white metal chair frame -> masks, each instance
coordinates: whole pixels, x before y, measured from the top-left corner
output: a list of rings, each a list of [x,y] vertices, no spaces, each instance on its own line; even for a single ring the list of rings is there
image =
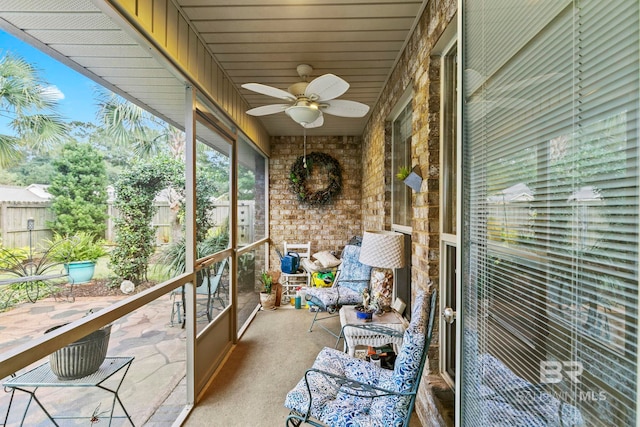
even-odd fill
[[[281,276],[281,280],[283,288],[282,301],[283,305],[289,303],[291,297],[295,297],[295,289],[297,286],[306,287],[310,286],[311,274],[302,267],[303,272],[293,273],[290,274],[282,272]],[[298,254],[301,260],[305,258],[310,260],[311,256],[311,242],[303,243],[288,243],[287,241],[283,242],[284,248],[284,255],[287,255],[290,251]]]

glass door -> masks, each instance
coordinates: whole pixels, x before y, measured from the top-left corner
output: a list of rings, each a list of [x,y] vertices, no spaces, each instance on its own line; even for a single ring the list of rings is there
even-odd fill
[[[456,372],[456,352],[457,348],[456,319],[457,266],[457,227],[458,199],[457,181],[458,171],[457,139],[457,44],[455,37],[443,51],[441,70],[441,124],[442,128],[441,137],[441,171],[442,175],[441,186],[441,261],[441,300],[442,314],[440,367],[442,375],[452,388],[455,388]]]

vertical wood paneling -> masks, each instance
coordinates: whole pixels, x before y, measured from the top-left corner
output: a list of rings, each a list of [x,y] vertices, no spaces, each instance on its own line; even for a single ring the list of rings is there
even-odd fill
[[[178,54],[177,59],[180,65],[186,69],[188,69],[188,63],[189,41],[189,27],[187,22],[182,15],[178,15],[178,45],[177,52]]]
[[[155,38],[161,45],[165,46],[167,43],[166,37],[167,19],[167,0],[153,0],[153,17],[152,32]]]
[[[200,42],[195,33],[191,28],[189,28],[188,35],[189,39],[188,62],[188,68],[194,77],[198,78],[198,53]]]
[[[204,44],[199,41],[198,40],[197,49],[196,61],[195,65],[197,69],[196,75],[198,80],[203,84],[207,83],[206,82],[205,70],[206,64],[205,56],[206,52]]]
[[[147,31],[152,32],[153,24],[153,2],[148,0],[138,1],[137,8],[137,16],[140,22]]]
[[[217,100],[219,97],[219,91],[218,78],[220,73],[219,72],[218,64],[214,61],[212,59],[211,70],[211,75],[210,77],[212,85],[211,92],[212,97]]]
[[[234,97],[234,107],[235,117],[242,117],[243,113],[242,115],[243,110],[241,109],[242,105],[242,101],[237,91],[233,91]]]
[[[179,13],[173,3],[169,2],[167,5],[167,17],[166,40],[166,49],[168,54],[173,57],[177,59],[178,45],[178,17]]]
[[[224,80],[224,86],[225,100],[224,107],[227,111],[231,111],[231,83],[227,77],[225,75]]]
[[[206,50],[203,54],[203,59],[204,67],[202,79],[203,85],[208,92],[212,94],[212,61],[211,57]]]
[[[245,111],[249,108],[234,86],[224,74],[217,63],[178,10],[171,0],[110,0],[120,5],[129,15],[133,19],[146,30],[147,36],[151,38],[160,46],[164,48],[166,54],[174,60],[177,66],[181,67],[207,91],[209,95],[236,123],[265,153],[269,153],[269,136],[255,117],[246,115]]]
[[[129,13],[133,16],[137,16],[136,9],[136,0],[119,0],[118,3]]]
[[[226,101],[226,84],[227,84],[226,80],[227,80],[225,76],[220,71],[219,76],[219,80],[220,84],[219,89],[219,101],[221,106],[226,109],[227,102]]]

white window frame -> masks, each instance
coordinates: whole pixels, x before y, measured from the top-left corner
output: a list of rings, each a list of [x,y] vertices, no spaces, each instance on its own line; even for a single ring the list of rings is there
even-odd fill
[[[405,90],[393,109],[391,111],[387,119],[391,123],[392,135],[391,153],[392,159],[392,164],[393,166],[393,155],[394,157],[393,141],[395,137],[393,124],[404,110],[412,101],[414,93],[413,90],[413,85],[410,83]],[[412,231],[412,226],[409,226],[393,223],[394,216],[393,212],[395,204],[394,195],[393,191],[391,191],[391,230],[411,235]],[[391,171],[392,175],[392,179],[395,179],[395,172],[392,166]],[[411,165],[407,166],[411,168]]]

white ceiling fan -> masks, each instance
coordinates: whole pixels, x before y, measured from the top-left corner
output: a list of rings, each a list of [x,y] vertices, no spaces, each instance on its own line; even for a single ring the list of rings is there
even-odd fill
[[[290,85],[287,91],[257,83],[247,83],[242,85],[243,88],[265,95],[289,101],[287,104],[275,104],[258,107],[248,110],[247,114],[255,116],[261,116],[283,112],[290,116],[293,120],[305,128],[314,128],[322,126],[324,122],[323,113],[343,117],[357,118],[365,116],[369,110],[369,106],[355,101],[334,99],[345,93],[350,85],[343,79],[332,74],[325,74],[309,82],[307,80],[313,70],[311,66],[306,64],[302,64],[297,66],[297,72],[303,81]]]

